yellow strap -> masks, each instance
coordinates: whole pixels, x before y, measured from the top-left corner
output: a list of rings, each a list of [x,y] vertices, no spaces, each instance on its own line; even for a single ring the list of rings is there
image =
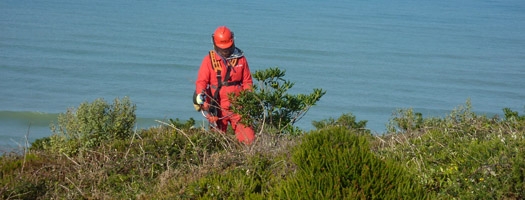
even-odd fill
[[[209,53],[212,65],[213,68],[215,72],[220,71],[222,68],[219,60],[216,59],[215,55],[215,51],[211,50]],[[238,58],[236,58],[228,60],[228,64],[233,67],[237,65]]]
[[[219,60],[216,59],[215,55],[215,51],[211,50],[209,53],[210,58],[211,60],[212,66],[215,72],[221,71],[222,68]]]
[[[229,60],[229,66],[234,67],[236,66],[238,59],[236,58]]]

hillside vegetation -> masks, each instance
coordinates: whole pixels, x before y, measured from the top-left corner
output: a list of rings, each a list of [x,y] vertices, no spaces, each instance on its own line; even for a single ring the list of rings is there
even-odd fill
[[[264,72],[256,72],[255,77],[258,83],[253,92],[243,93],[233,105],[237,112],[244,112],[245,122],[253,125],[257,132],[256,142],[249,146],[238,143],[232,131],[222,134],[197,126],[195,119],[158,121],[160,125],[141,130],[134,130],[136,106],[127,98],[117,99],[111,104],[101,99],[83,103],[62,113],[51,127],[52,135],[35,141],[30,147],[0,156],[0,199],[525,199],[525,116],[504,107],[502,117],[480,115],[473,112],[469,101],[459,106],[443,117],[425,117],[411,109],[398,109],[389,121],[388,132],[383,135],[372,135],[366,127],[367,121],[356,121],[356,117],[350,112],[335,118],[312,122],[316,130],[305,132],[293,125],[326,93],[318,88],[310,94],[289,95],[285,92],[294,85],[282,79],[284,72],[276,68]],[[246,111],[240,107],[254,109]]]
[[[425,118],[409,109],[399,110],[391,120],[388,134],[377,136],[371,135],[366,129],[366,121],[357,122],[352,114],[345,114],[338,118],[313,122],[317,130],[297,135],[287,134],[261,133],[253,146],[240,145],[230,133],[225,135],[194,127],[195,121],[191,119],[186,121],[172,120],[144,130],[132,131],[130,127],[122,125],[128,118],[117,120],[101,117],[99,122],[83,120],[80,113],[71,111],[62,115],[63,124],[76,125],[76,129],[85,131],[68,132],[57,127],[51,137],[36,141],[31,148],[20,153],[6,154],[0,157],[0,198],[5,199],[250,199],[403,199],[407,198],[428,199],[523,199],[525,195],[525,116],[521,116],[516,112],[506,109],[504,118],[475,115],[468,102],[442,118]],[[91,109],[98,106],[105,107],[107,112],[100,116],[113,115],[133,115],[133,106],[125,99],[111,105],[98,101],[84,106]],[[119,134],[93,134],[103,130]],[[129,132],[116,131],[110,127],[125,130]]]

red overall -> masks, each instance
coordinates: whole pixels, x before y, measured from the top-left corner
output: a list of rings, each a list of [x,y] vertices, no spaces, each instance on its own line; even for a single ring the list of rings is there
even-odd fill
[[[217,128],[224,133],[227,131],[228,122],[230,123],[238,140],[246,144],[250,144],[254,141],[255,137],[254,131],[250,126],[246,126],[240,123],[241,116],[233,113],[230,109],[230,102],[227,95],[234,92],[237,96],[240,91],[250,89],[253,84],[252,78],[246,58],[243,56],[237,58],[236,66],[231,66],[229,80],[223,80],[234,84],[229,85],[224,83],[219,91],[220,107],[219,118],[225,117],[217,121]],[[207,97],[212,97],[216,90],[218,85],[217,75],[213,68],[210,58],[210,54],[204,57],[199,70],[196,82],[196,92],[198,93],[207,92]],[[221,63],[221,70],[220,70],[222,79],[226,78],[227,68],[227,61],[216,53],[214,53],[215,59]]]

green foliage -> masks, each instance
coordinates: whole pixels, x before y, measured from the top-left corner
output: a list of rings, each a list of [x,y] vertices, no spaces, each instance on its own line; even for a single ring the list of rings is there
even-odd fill
[[[302,118],[311,107],[315,105],[326,92],[321,89],[313,89],[313,92],[309,94],[301,94],[293,95],[286,92],[293,87],[294,83],[284,80],[285,71],[278,68],[270,68],[263,71],[257,71],[252,75],[255,80],[252,91],[242,91],[238,97],[229,96],[232,100],[232,108],[234,112],[243,116],[242,123],[247,124],[253,124],[256,129],[262,129],[267,128],[270,130],[275,130],[279,133],[298,134],[297,129],[292,126]]]
[[[38,199],[46,193],[48,189],[47,180],[34,179],[35,174],[29,173],[27,172],[33,172],[27,168],[40,168],[45,163],[50,162],[44,158],[32,153],[27,153],[24,155],[3,155],[0,159],[0,199]],[[44,174],[46,170],[42,170]]]
[[[333,127],[344,127],[347,129],[351,129],[368,134],[370,134],[370,130],[366,129],[366,125],[367,121],[365,120],[357,122],[356,121],[356,117],[351,113],[347,113],[342,115],[336,120],[330,117],[330,118],[319,121],[313,121],[312,124],[317,130]]]
[[[269,196],[273,196],[273,188],[272,187],[282,181],[282,177],[287,174],[279,167],[282,165],[275,165],[285,161],[278,158],[272,158],[271,156],[259,153],[243,158],[245,163],[241,166],[234,166],[222,173],[214,173],[208,174],[196,181],[190,184],[183,194],[181,194],[184,198],[195,199],[268,199]]]
[[[38,148],[43,147],[55,151],[65,153],[69,155],[75,154],[79,152],[99,146],[102,142],[117,139],[122,139],[129,138],[133,133],[133,129],[136,119],[135,111],[136,107],[127,96],[121,100],[116,98],[112,104],[109,104],[102,99],[97,99],[91,103],[85,102],[80,104],[78,108],[69,108],[66,112],[59,115],[57,124],[51,124],[51,129],[53,133],[49,139],[41,140],[37,142],[45,142],[45,144],[34,144]]]
[[[359,136],[344,127],[333,127],[321,130],[305,135],[302,142],[293,152],[293,160],[298,167],[298,171],[277,187],[275,192],[278,199],[393,199],[424,199],[430,196],[406,173],[403,167],[388,160],[381,160],[370,151],[367,137]]]
[[[409,109],[403,110],[404,109],[399,109],[398,111],[394,113],[394,117],[392,118],[390,123],[387,129],[390,132],[394,132],[401,131],[403,132],[415,130],[419,129],[423,127],[423,117],[421,113],[415,113],[414,114],[413,109]]]
[[[195,124],[195,120],[193,118],[189,118],[189,119],[185,121],[181,121],[180,119],[176,118],[175,120],[171,119],[169,119],[170,123],[174,126],[181,129],[191,129]]]
[[[51,138],[49,137],[45,137],[37,139],[31,144],[30,150],[43,150],[50,144],[51,140]]]
[[[505,121],[508,123],[510,128],[512,128],[517,131],[525,131],[525,115],[521,115],[521,117],[517,111],[513,111],[509,108],[504,108],[503,110],[505,118]]]
[[[35,183],[28,180],[23,180],[23,181],[15,183],[11,192],[12,193],[3,193],[5,194],[0,193],[0,198],[3,199],[38,199],[45,194],[46,190],[46,186],[45,181],[39,181]]]
[[[212,174],[209,176],[203,178],[189,186],[188,193],[184,195],[191,198],[206,199],[244,199],[241,197],[253,197],[261,193],[261,180],[255,175],[247,170],[241,168],[237,168],[226,172],[225,174]]]
[[[505,119],[474,114],[468,101],[466,106],[461,106],[443,118],[422,118],[411,110],[400,110],[392,124],[394,132],[379,136],[372,136],[365,131],[366,121],[356,122],[353,114],[344,114],[338,119],[329,119],[315,122],[317,130],[298,135],[261,134],[252,146],[239,145],[233,135],[216,133],[193,127],[194,121],[171,120],[163,125],[136,131],[127,137],[112,136],[89,148],[81,146],[80,139],[65,136],[44,138],[33,144],[32,149],[24,154],[5,154],[0,157],[0,199],[359,199],[525,199],[525,117],[509,109],[504,109]],[[62,148],[73,152],[73,147],[81,148],[78,154],[69,154],[64,151],[49,151],[49,147]],[[65,139],[63,146],[51,146],[61,139]]]
[[[525,115],[519,116],[518,112],[514,111],[513,111],[509,108],[505,108],[503,109],[505,118],[508,121],[512,121],[516,120],[517,121],[521,121],[525,120]]]
[[[496,116],[491,118],[482,115],[478,115],[471,111],[470,100],[465,105],[457,108],[444,118],[427,118],[415,121],[411,110],[401,112],[392,124],[396,124],[400,132],[396,132],[383,136],[376,153],[384,158],[393,158],[407,165],[410,170],[428,190],[436,191],[441,198],[478,199],[520,199],[525,197],[524,161],[525,135],[523,128],[525,124],[518,116],[517,112],[513,112],[509,109],[505,110],[506,118],[502,120]]]

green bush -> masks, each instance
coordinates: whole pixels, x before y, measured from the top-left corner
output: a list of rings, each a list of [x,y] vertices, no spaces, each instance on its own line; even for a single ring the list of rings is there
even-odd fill
[[[388,132],[405,132],[419,129],[424,127],[424,123],[422,114],[420,113],[414,113],[413,109],[398,109],[394,114],[394,115],[387,127]]]
[[[241,168],[237,168],[226,172],[225,174],[220,174],[216,173],[203,178],[198,181],[193,183],[188,187],[188,192],[183,195],[190,198],[207,199],[243,199],[252,196],[256,196],[261,193],[261,181],[258,177],[251,174],[246,170]]]
[[[285,75],[285,71],[278,68],[270,68],[263,71],[256,71],[252,76],[256,80],[253,86],[253,90],[248,90],[241,92],[239,96],[234,98],[230,96],[232,100],[232,108],[234,112],[243,116],[242,123],[247,124],[253,124],[256,129],[264,129],[281,133],[296,134],[301,132],[294,124],[302,118],[312,106],[314,106],[326,92],[321,89],[313,89],[312,94],[299,94],[293,95],[288,93],[288,90],[292,88],[295,83],[282,79]]]
[[[65,153],[69,155],[77,153],[84,150],[99,146],[102,142],[117,139],[122,139],[129,138],[133,135],[133,130],[136,120],[135,110],[137,105],[132,104],[128,97],[125,97],[121,100],[116,98],[112,104],[109,104],[100,98],[90,103],[86,102],[80,104],[79,108],[69,108],[66,112],[59,115],[57,124],[52,123],[51,128],[52,134],[49,139],[37,140],[41,143],[43,142],[46,144],[34,144],[35,147],[39,148],[43,147],[55,151]]]
[[[269,191],[271,191],[273,185],[282,180],[281,177],[284,173],[280,167],[273,165],[277,162],[271,156],[259,153],[253,155],[240,158],[236,156],[243,163],[230,163],[223,171],[219,168],[214,172],[209,173],[197,180],[188,184],[187,188],[180,194],[179,198],[190,199],[264,199]]]
[[[183,121],[182,121],[178,118],[174,119],[176,120],[170,119],[169,120],[171,124],[172,125],[180,129],[183,129],[188,130],[194,127],[195,125],[195,120],[192,118],[187,119],[189,120]]]
[[[366,129],[366,125],[367,121],[365,120],[357,122],[356,121],[356,117],[351,113],[347,113],[342,115],[336,120],[330,117],[330,118],[319,121],[313,121],[312,124],[317,130],[320,130],[325,128],[336,127],[344,127],[347,129],[352,129],[366,134],[370,134],[370,130]]]
[[[22,180],[24,181],[19,181],[15,183],[12,187],[11,193],[3,193],[5,194],[0,193],[0,198],[3,199],[38,199],[45,194],[46,190],[46,185],[45,181],[42,180],[37,182],[26,180]]]
[[[367,137],[359,136],[354,132],[342,127],[333,127],[313,132],[304,136],[302,143],[293,151],[293,160],[297,167],[297,172],[289,177],[276,187],[274,195],[279,199],[404,199],[424,199],[430,196],[406,173],[404,168],[388,160],[381,160],[370,151]]]
[[[2,155],[0,158],[0,199],[40,199],[48,190],[48,183],[50,179],[43,180],[34,177],[44,174],[47,174],[47,170],[43,169],[43,166],[47,163],[54,161],[47,157],[40,156],[32,153],[27,153],[23,155],[12,154],[6,155]],[[41,169],[38,174],[34,173],[34,168]]]
[[[504,108],[505,119],[501,119],[496,116],[490,117],[474,114],[469,100],[465,106],[460,106],[443,118],[418,118],[411,109],[407,110],[400,110],[391,123],[397,131],[381,137],[381,143],[376,151],[377,155],[384,158],[392,158],[407,165],[411,173],[429,190],[436,192],[440,198],[481,199],[520,199],[525,197],[524,161],[525,141],[525,120],[515,112]]]
[[[232,134],[222,134],[192,127],[195,123],[193,119],[187,121],[171,120],[162,126],[156,126],[134,132],[119,132],[109,127],[101,129],[82,129],[80,125],[72,126],[88,132],[67,131],[65,122],[76,124],[82,123],[97,127],[94,119],[81,120],[81,115],[110,116],[110,114],[96,115],[94,111],[103,109],[91,108],[91,114],[74,110],[61,116],[62,123],[55,124],[56,131],[52,137],[44,138],[33,144],[30,151],[24,151],[24,155],[6,154],[0,157],[0,199],[359,199],[525,199],[525,116],[509,109],[504,109],[505,118],[489,117],[473,113],[468,102],[466,106],[459,107],[443,118],[424,118],[412,110],[398,110],[392,123],[394,132],[379,136],[370,135],[365,129],[366,121],[357,122],[352,114],[344,114],[338,119],[328,119],[313,123],[317,130],[301,135],[262,134],[252,146],[240,145]],[[99,137],[98,145],[88,146],[86,141],[95,141]],[[104,104],[91,103],[95,108]],[[100,137],[99,130],[108,132]],[[107,119],[105,126],[112,125]]]

